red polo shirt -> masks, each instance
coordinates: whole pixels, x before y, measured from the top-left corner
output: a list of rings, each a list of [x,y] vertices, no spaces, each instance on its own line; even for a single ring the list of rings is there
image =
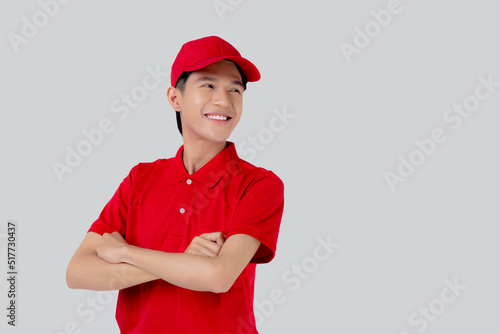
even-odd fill
[[[256,264],[270,262],[274,256],[284,204],[284,187],[282,182],[273,172],[254,166],[238,157],[233,143],[229,142],[226,148],[197,171],[189,176],[184,166],[182,157],[183,145],[172,159],[162,159],[149,163],[140,163],[132,169],[89,230],[101,234],[119,231],[130,244],[145,248],[176,253],[183,253],[194,237],[203,233],[222,231],[228,238],[235,234],[247,234],[259,240],[262,244],[253,258],[227,293],[200,292],[181,288],[161,279],[120,290],[116,313],[116,318],[122,333],[158,334],[163,333],[202,334],[257,333],[253,311],[254,283]]]

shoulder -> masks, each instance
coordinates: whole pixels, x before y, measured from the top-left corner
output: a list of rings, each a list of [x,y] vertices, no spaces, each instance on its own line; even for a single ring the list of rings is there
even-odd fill
[[[170,158],[166,159],[158,159],[154,161],[150,162],[141,162],[137,164],[130,170],[129,175],[130,178],[137,181],[147,179],[147,178],[156,176],[157,174],[161,174],[166,172],[172,164],[174,158]]]
[[[143,172],[152,171],[158,169],[162,169],[170,167],[173,162],[174,158],[172,157],[173,158],[163,159],[165,158],[154,160],[156,161],[148,162],[141,162],[132,168],[134,169],[134,168],[138,171]]]
[[[240,159],[238,163],[239,171],[245,176],[246,180],[251,187],[256,187],[260,188],[264,187],[269,189],[269,190],[273,189],[276,191],[283,192],[284,188],[284,184],[282,180],[273,171],[266,169],[262,167],[258,167],[244,160]]]

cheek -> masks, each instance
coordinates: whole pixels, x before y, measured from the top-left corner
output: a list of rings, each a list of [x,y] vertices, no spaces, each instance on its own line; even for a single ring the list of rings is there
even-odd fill
[[[236,104],[235,108],[237,116],[238,121],[241,118],[243,110],[242,104],[241,102],[238,104]]]
[[[236,111],[236,117],[235,117],[237,121],[239,121],[242,115],[242,110],[240,109]]]
[[[243,100],[241,96],[237,96],[239,97],[234,97],[231,102],[232,105],[235,111],[240,115],[241,115],[243,108]]]
[[[201,106],[203,103],[203,101],[207,100],[206,94],[199,93],[197,94],[193,94],[192,98],[193,104],[193,105],[197,106]]]
[[[191,92],[185,96],[185,100],[190,111],[200,111],[203,106],[205,103],[205,101],[209,100],[210,96],[207,96],[207,92],[205,92],[197,90],[198,91],[192,92]]]

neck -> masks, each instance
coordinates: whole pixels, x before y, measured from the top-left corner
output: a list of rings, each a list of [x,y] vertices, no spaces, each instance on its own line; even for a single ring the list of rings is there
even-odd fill
[[[197,171],[219,153],[226,147],[226,142],[216,143],[208,143],[203,141],[195,142],[185,141],[183,151],[183,162],[185,167],[187,171],[190,175]]]

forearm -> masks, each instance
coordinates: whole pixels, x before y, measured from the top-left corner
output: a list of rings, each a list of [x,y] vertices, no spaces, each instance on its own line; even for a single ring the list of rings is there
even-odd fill
[[[225,282],[225,277],[222,273],[223,265],[218,257],[209,257],[183,253],[170,253],[147,249],[137,247],[129,245],[123,248],[122,259],[125,262],[152,274],[170,283],[183,288],[198,291],[225,292],[226,287],[234,282]]]
[[[180,287],[197,291],[206,291],[218,293],[228,291],[254,255],[260,244],[259,240],[244,234],[236,234],[227,239],[219,252],[216,248],[215,256],[198,255],[191,246],[198,244],[199,240],[195,237],[185,253],[171,253],[143,248],[128,244],[118,232],[104,234],[99,240],[96,250],[97,255],[103,260],[116,264],[128,264],[135,268],[139,268],[153,276]],[[205,254],[203,251],[198,254]]]
[[[127,263],[114,264],[104,261],[95,254],[90,253],[88,254],[83,254],[76,259],[72,260],[68,266],[66,275],[68,287],[75,289],[85,289],[98,291],[115,290],[122,289],[157,279],[158,277],[142,269]]]

